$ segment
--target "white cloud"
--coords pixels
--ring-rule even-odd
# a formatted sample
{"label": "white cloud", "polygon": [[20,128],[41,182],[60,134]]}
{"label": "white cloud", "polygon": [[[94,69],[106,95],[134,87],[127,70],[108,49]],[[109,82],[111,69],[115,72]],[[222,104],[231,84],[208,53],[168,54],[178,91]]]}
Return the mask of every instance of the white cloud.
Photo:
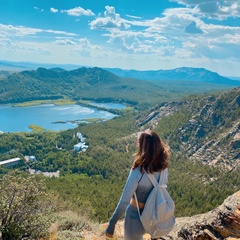
{"label": "white cloud", "polygon": [[[48,61],[57,62],[75,62],[87,64],[115,66],[126,68],[147,69],[186,66],[200,66],[208,68],[208,66],[223,71],[219,66],[234,66],[234,69],[239,69],[239,64],[240,28],[237,16],[239,16],[239,5],[236,0],[221,1],[211,0],[171,0],[183,4],[177,8],[171,8],[167,9],[160,15],[151,19],[142,18],[137,16],[129,15],[120,16],[113,6],[105,6],[104,14],[96,16],[95,20],[89,22],[90,29],[95,30],[95,35],[87,35],[93,39],[84,37],[80,38],[78,34],[72,32],[58,31],[50,29],[40,29],[21,26],[7,25],[0,24],[0,48],[1,54],[13,59],[18,57],[33,60],[35,59],[36,54],[31,54],[31,51],[39,54],[39,59],[44,62],[48,54]],[[74,21],[80,21],[82,15],[89,16],[95,16],[91,10],[86,10],[80,7],[67,10],[62,10],[50,8],[51,12],[61,12],[71,16],[75,16]],[[231,26],[227,26],[228,21],[219,21],[232,16],[232,20]],[[94,44],[94,41],[103,43],[102,46]],[[34,7],[39,12],[41,9]],[[215,18],[214,22],[209,18]],[[64,58],[61,57],[64,51]]]}
{"label": "white cloud", "polygon": [[84,38],[80,38],[79,41],[82,48],[92,48],[92,46],[88,39],[86,37]]}
{"label": "white cloud", "polygon": [[52,8],[50,8],[50,11],[54,13],[57,13],[58,11],[58,9]]}
{"label": "white cloud", "polygon": [[73,41],[69,39],[60,39],[62,40],[57,40],[54,42],[58,45],[75,45],[77,44]]}
{"label": "white cloud", "polygon": [[127,15],[125,16],[131,18],[136,19],[142,19],[142,17],[129,15]]}
{"label": "white cloud", "polygon": [[75,7],[75,8],[67,10],[63,10],[61,11],[62,13],[66,12],[67,14],[71,16],[75,16],[77,17],[82,15],[89,16],[94,16],[95,14],[89,9],[86,10],[81,7]]}
{"label": "white cloud", "polygon": [[73,36],[79,36],[77,34],[63,31],[49,30],[42,30],[42,32],[44,32],[54,34],[60,35]]}
{"label": "white cloud", "polygon": [[39,29],[29,28],[21,26],[6,25],[0,24],[0,29],[1,33],[2,33],[9,37],[19,37],[29,35],[33,35],[41,32],[43,30]]}
{"label": "white cloud", "polygon": [[204,17],[221,20],[226,19],[230,17],[240,17],[240,4],[235,0],[225,0],[221,1],[211,0],[200,0],[202,1],[196,0],[170,0],[173,2],[178,2],[179,4],[183,4],[187,6],[188,7],[194,7],[196,13]]}
{"label": "white cloud", "polygon": [[61,38],[53,42],[56,43],[58,45],[72,45],[77,47],[77,49],[83,51],[81,50],[100,49],[100,47],[96,45],[91,44],[89,40],[85,37],[86,38],[79,38],[81,39],[76,38],[72,40],[72,39],[65,38]]}
{"label": "white cloud", "polygon": [[69,51],[72,56],[80,56],[86,58],[86,57],[90,58],[94,58],[93,59],[98,57],[103,54],[98,50],[101,50],[101,47],[96,45],[91,44],[89,40],[85,37],[86,38],[81,38],[76,40],[77,45]]}
{"label": "white cloud", "polygon": [[104,29],[119,28],[123,28],[125,29],[130,27],[130,24],[129,26],[128,21],[121,18],[120,15],[115,12],[115,8],[110,6],[105,6],[106,11],[104,13],[104,17],[98,17],[90,23],[91,30],[92,29]]}
{"label": "white cloud", "polygon": [[13,43],[12,41],[8,40],[8,42],[4,45],[2,45],[2,50],[6,50],[10,53],[17,54],[15,55],[22,54],[32,54],[32,55],[36,54],[45,55],[45,56],[51,54],[49,50],[45,48],[41,47],[36,44],[33,44],[29,42],[23,42]]}
{"label": "white cloud", "polygon": [[[220,55],[237,58],[240,38],[239,37],[240,27],[233,27],[206,23],[201,19],[199,14],[196,15],[196,8],[174,8],[165,10],[162,17],[157,17],[153,19],[146,20],[136,19],[128,20],[121,18],[119,14],[116,13],[114,8],[106,8],[105,18],[100,17],[93,21],[90,25],[93,29],[103,29],[109,32],[102,35],[109,38],[108,42],[116,49],[120,51],[132,54],[151,54],[163,57],[179,55],[179,59],[184,57],[203,58],[210,58]],[[122,30],[119,23],[124,23],[130,25],[132,30]],[[115,27],[110,28],[109,26],[114,26],[115,23]],[[134,26],[138,26],[137,30]]]}
{"label": "white cloud", "polygon": [[35,6],[34,7],[35,10],[40,10],[41,13],[42,11],[43,13],[44,9],[41,9]]}
{"label": "white cloud", "polygon": [[17,37],[22,37],[31,35],[35,35],[41,33],[47,33],[60,35],[73,36],[77,36],[77,34],[73,33],[69,33],[64,31],[46,30],[42,29],[32,28],[21,26],[6,25],[0,24],[0,32],[6,36],[14,38]]}

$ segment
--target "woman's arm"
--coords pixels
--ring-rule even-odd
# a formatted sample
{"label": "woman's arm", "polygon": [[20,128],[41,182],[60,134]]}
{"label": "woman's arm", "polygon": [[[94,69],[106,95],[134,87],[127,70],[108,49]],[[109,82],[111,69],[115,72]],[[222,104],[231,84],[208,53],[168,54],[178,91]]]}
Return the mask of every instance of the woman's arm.
{"label": "woman's arm", "polygon": [[115,226],[117,222],[125,211],[130,202],[130,200],[132,197],[138,186],[138,183],[142,175],[138,168],[135,169],[130,171],[128,178],[123,191],[121,197],[115,210],[112,216],[109,221],[109,224],[106,230],[106,233],[113,235],[115,228]]}

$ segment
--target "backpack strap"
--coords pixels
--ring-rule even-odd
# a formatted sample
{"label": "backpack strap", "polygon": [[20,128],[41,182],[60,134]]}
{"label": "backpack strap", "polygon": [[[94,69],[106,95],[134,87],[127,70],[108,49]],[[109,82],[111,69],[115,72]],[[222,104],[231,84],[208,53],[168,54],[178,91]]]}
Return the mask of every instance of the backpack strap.
{"label": "backpack strap", "polygon": [[167,188],[167,184],[166,186],[168,175],[168,170],[166,169],[162,171],[161,171],[160,175],[160,179],[158,183],[157,181],[153,174],[147,173],[147,175],[150,180],[154,186],[155,187],[157,185],[161,186],[159,187]]}
{"label": "backpack strap", "polygon": [[[154,187],[159,184],[153,174],[149,173],[147,173],[147,175]],[[160,178],[160,180],[161,180],[161,179]]]}
{"label": "backpack strap", "polygon": [[138,201],[137,196],[135,191],[134,193],[134,197],[136,202],[139,218],[141,214],[140,213]]}
{"label": "backpack strap", "polygon": [[168,176],[168,169],[167,168],[161,172],[160,179],[159,183],[160,187],[167,188]]}

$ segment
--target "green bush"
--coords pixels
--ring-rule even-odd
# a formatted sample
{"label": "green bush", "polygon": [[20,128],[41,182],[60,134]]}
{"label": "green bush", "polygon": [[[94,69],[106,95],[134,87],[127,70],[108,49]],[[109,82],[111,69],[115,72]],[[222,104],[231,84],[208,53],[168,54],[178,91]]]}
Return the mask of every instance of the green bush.
{"label": "green bush", "polygon": [[4,176],[0,181],[0,193],[1,191],[0,200],[0,235],[2,240],[14,240],[26,238],[29,239],[34,239],[47,236],[49,233],[49,228],[51,224],[49,216],[53,209],[50,203],[51,199],[49,195],[46,194],[45,189],[45,184],[41,179],[37,181],[35,177],[23,173],[19,171],[12,171]]}

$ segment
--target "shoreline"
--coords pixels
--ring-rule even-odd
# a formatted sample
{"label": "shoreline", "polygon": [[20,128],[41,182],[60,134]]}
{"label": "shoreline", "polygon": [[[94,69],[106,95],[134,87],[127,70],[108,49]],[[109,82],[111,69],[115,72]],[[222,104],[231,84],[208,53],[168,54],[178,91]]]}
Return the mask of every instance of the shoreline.
{"label": "shoreline", "polygon": [[70,105],[75,104],[78,102],[68,99],[59,99],[55,100],[37,100],[29,101],[20,103],[10,104],[12,103],[6,104],[11,106],[14,107],[22,107],[37,106],[46,104],[63,105]]}
{"label": "shoreline", "polygon": [[[74,101],[70,99],[59,99],[55,100],[36,100],[19,103],[12,103],[4,104],[0,104],[0,106],[22,107],[38,106],[46,104],[52,104],[57,106],[66,105],[74,105],[74,104],[83,106],[88,107],[94,108],[100,110],[107,111],[113,114],[117,114],[118,115],[122,113],[122,111],[128,110],[132,108],[131,106],[128,106],[122,103],[118,103],[125,106],[125,108],[121,109],[108,108],[94,105],[89,101],[84,100]],[[104,103],[109,104],[106,102],[94,102],[97,103]]]}
{"label": "shoreline", "polygon": [[[113,114],[113,118],[123,115],[125,111],[129,108],[122,104],[125,107],[122,109],[115,109],[107,108],[108,106],[112,106],[111,103],[106,103],[106,107],[100,106],[94,106],[95,103],[98,104],[98,102],[78,101],[72,101],[68,99],[60,99],[58,100],[38,100],[30,101],[22,103],[16,103],[0,104],[0,108],[5,109],[11,109],[8,111],[13,111],[15,112],[14,108],[19,108],[16,113],[18,113],[22,107],[25,113],[24,107],[28,108],[32,106],[37,108],[45,105],[49,107],[60,106],[74,106],[84,107],[84,106],[90,109],[93,109],[94,112],[99,112],[98,116],[93,117],[89,116],[85,119],[80,118],[72,116],[67,119],[61,119],[61,115],[58,120],[51,121],[51,124],[56,125],[74,124],[76,126],[71,126],[68,128],[75,128],[82,124],[86,124],[100,122],[108,120],[108,117],[104,118],[101,117],[102,115],[107,116],[104,112],[111,114]],[[27,124],[27,128],[20,132],[39,132],[54,131],[66,130],[66,127],[49,127],[43,126],[34,120],[33,122]],[[4,129],[0,131],[1,133],[12,132],[10,133],[19,132],[13,130],[12,131]],[[32,110],[27,110],[26,110],[28,112]]]}

